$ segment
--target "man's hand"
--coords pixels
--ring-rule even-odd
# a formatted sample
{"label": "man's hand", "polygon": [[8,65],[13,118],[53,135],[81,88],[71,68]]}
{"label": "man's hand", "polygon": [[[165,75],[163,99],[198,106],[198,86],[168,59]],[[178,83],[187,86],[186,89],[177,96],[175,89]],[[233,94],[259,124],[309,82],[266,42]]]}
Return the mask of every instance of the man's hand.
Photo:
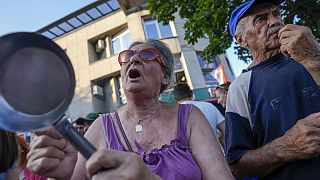
{"label": "man's hand", "polygon": [[86,164],[87,173],[90,178],[91,176],[93,180],[108,179],[112,180],[115,179],[121,179],[144,180],[158,180],[161,178],[156,176],[147,168],[139,155],[132,153],[116,151],[108,150],[99,150],[92,155],[89,159]]}
{"label": "man's hand", "polygon": [[319,86],[320,84],[320,46],[313,35],[311,31],[308,27],[290,24],[288,24],[279,31],[279,36],[281,47],[280,47],[283,54],[287,56],[292,58],[303,65],[311,74]]}
{"label": "man's hand", "polygon": [[320,155],[320,112],[314,113],[305,118],[298,121],[297,124],[287,131],[285,135],[281,138],[281,143],[283,147],[281,152],[279,152],[279,156],[285,159],[289,160],[302,159],[306,159],[318,156]]}
{"label": "man's hand", "polygon": [[320,112],[309,115],[305,118],[300,120],[290,129],[282,136],[276,139],[262,147],[258,149],[252,150],[248,150],[237,163],[230,165],[232,171],[235,176],[240,177],[262,177],[270,173],[279,167],[287,163],[300,159],[306,159],[314,157],[320,155]]}
{"label": "man's hand", "polygon": [[306,59],[313,58],[317,56],[320,56],[320,47],[318,43],[313,35],[311,30],[308,28],[309,27],[290,24],[288,24],[279,31],[279,35],[281,46],[281,50],[283,54],[287,56],[291,56],[294,59],[299,62],[303,62]]}
{"label": "man's hand", "polygon": [[36,132],[35,135],[36,135],[31,145],[30,151],[27,156],[28,161],[27,166],[28,169],[33,172],[40,175],[57,179],[70,179],[74,169],[75,164],[77,160],[77,151],[73,148],[71,144],[66,141],[53,127],[46,130]]}

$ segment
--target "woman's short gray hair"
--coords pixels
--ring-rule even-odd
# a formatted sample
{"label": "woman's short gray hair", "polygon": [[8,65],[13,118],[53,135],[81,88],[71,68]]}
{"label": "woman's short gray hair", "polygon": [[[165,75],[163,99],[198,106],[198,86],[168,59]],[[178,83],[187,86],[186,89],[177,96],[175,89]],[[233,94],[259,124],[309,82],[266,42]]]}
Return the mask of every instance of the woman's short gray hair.
{"label": "woman's short gray hair", "polygon": [[159,40],[149,39],[144,42],[140,41],[133,42],[129,47],[128,49],[130,49],[134,46],[138,45],[139,44],[148,44],[159,50],[162,56],[165,66],[162,66],[162,70],[166,79],[167,79],[167,83],[162,83],[161,86],[160,93],[167,89],[170,84],[172,77],[174,64],[173,60],[173,56],[171,51],[165,43]]}

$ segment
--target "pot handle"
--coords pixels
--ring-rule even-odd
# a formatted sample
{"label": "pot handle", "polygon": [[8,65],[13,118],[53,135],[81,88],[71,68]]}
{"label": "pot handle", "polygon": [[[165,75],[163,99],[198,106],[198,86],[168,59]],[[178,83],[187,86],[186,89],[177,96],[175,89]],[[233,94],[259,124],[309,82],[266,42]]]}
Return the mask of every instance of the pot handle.
{"label": "pot handle", "polygon": [[87,159],[89,159],[92,154],[96,151],[96,148],[73,127],[69,121],[68,122],[65,116],[59,120],[53,124],[53,125],[78,151]]}

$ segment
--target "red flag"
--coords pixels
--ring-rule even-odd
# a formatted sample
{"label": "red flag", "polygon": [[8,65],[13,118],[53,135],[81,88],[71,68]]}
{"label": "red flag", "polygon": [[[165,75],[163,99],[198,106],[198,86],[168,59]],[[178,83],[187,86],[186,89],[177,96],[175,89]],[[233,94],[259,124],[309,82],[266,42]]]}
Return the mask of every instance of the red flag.
{"label": "red flag", "polygon": [[215,70],[214,76],[218,82],[219,84],[223,84],[227,82],[228,81],[223,68],[222,64],[221,63],[217,66],[219,67]]}

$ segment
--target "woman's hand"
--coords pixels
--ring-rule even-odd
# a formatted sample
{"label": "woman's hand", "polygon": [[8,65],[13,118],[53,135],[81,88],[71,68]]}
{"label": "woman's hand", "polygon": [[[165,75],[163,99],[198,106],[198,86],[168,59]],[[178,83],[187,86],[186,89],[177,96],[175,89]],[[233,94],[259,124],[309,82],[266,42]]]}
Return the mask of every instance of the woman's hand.
{"label": "woman's hand", "polygon": [[87,162],[86,167],[88,176],[94,180],[107,179],[113,180],[111,179],[121,179],[144,180],[158,180],[161,178],[154,175],[153,174],[144,163],[139,155],[132,153],[124,152],[109,150],[99,150],[92,155]]}
{"label": "woman's hand", "polygon": [[41,131],[36,132],[34,139],[31,145],[30,151],[27,156],[28,161],[27,164],[27,168],[31,171],[39,175],[53,178],[58,179],[70,179],[72,175],[77,158],[77,151],[73,148],[71,144],[66,141],[52,126],[51,128]]}

